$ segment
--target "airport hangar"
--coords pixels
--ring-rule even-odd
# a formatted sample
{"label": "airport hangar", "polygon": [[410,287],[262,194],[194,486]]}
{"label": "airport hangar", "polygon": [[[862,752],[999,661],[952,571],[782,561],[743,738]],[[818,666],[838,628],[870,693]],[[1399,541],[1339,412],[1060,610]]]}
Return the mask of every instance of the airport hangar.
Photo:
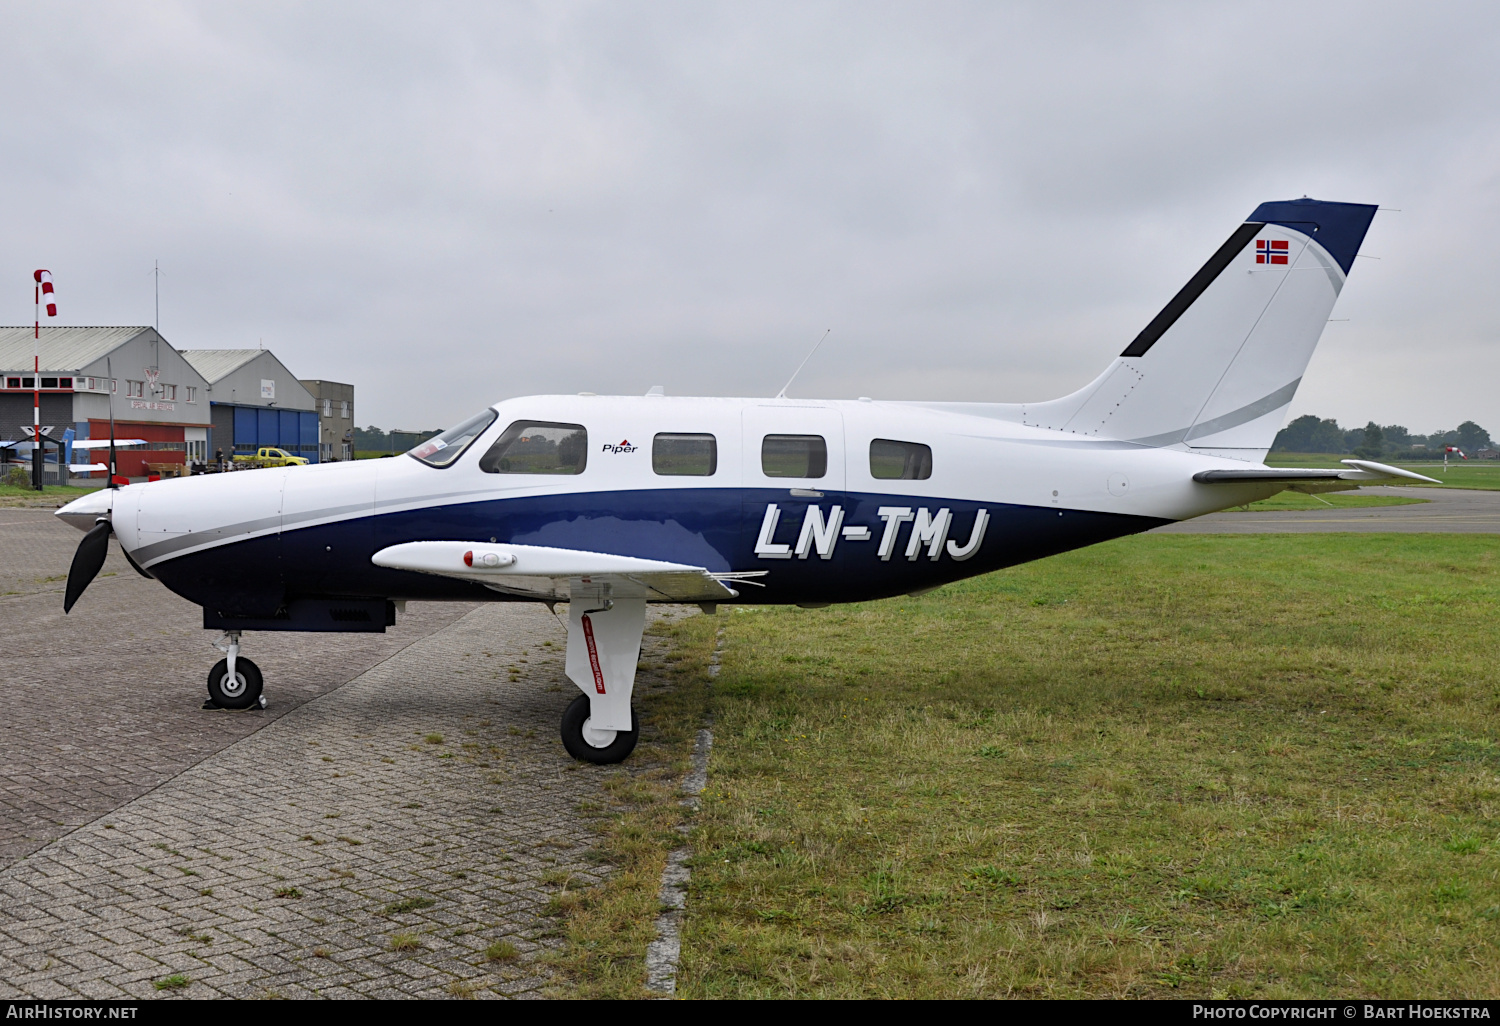
{"label": "airport hangar", "polygon": [[[0,328],[0,440],[23,440],[32,422],[34,345],[40,353],[41,424],[54,427],[53,436],[72,426],[76,439],[108,439],[112,396],[116,438],[143,438],[147,445],[117,452],[117,468],[123,477],[143,477],[152,472],[148,465],[206,466],[220,449],[226,457],[272,445],[315,462],[345,457],[336,440],[348,434],[352,443],[353,385],[318,380],[314,385],[341,398],[323,404],[268,350],[177,350],[151,327],[42,327],[38,344],[32,326]],[[329,445],[320,445],[320,435],[335,440]]]}

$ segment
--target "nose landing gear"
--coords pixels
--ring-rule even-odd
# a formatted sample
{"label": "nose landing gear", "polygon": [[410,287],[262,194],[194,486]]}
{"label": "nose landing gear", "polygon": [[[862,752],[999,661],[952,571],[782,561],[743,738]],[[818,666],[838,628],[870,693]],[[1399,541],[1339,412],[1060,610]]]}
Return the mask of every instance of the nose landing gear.
{"label": "nose landing gear", "polygon": [[214,647],[226,653],[226,658],[218,661],[209,672],[207,686],[210,698],[206,706],[236,710],[257,707],[264,708],[266,703],[262,694],[263,676],[254,662],[239,655],[240,631],[228,631],[220,641],[214,643]]}

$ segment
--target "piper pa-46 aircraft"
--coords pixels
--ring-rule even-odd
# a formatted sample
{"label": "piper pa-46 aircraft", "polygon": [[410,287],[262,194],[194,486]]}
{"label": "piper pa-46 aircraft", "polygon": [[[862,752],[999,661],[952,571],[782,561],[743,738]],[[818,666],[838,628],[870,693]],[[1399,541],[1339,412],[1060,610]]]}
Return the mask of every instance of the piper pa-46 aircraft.
{"label": "piper pa-46 aircraft", "polygon": [[574,758],[616,763],[632,752],[638,731],[630,700],[648,603],[793,603],[812,607],[909,593],[1271,496],[1285,488],[1318,493],[1397,479],[1433,480],[1397,468],[1352,458],[1340,469],[1272,469],[1263,464],[1377,208],[1305,199],[1261,204],[1099,377],[1070,396],[1034,404],[701,398],[559,395],[506,399],[397,458],[207,475],[102,490],[64,506],[57,515],[87,531],[69,573],[64,606],[70,610],[103,563],[111,533],[136,568],[203,609],[204,628],[226,632],[207,685],[213,703],[246,708],[261,698],[262,674],[241,652],[242,631],[384,631],[407,600],[568,602],[567,675],[582,691],[562,716],[562,741]]}

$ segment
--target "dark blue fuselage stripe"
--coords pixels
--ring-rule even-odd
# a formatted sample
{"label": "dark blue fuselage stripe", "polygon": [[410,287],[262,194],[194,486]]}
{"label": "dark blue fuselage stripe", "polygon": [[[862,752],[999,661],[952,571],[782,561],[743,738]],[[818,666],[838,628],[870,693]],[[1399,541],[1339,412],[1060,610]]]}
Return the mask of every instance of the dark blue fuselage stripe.
{"label": "dark blue fuselage stripe", "polygon": [[[369,560],[376,551],[400,543],[426,540],[499,541],[629,555],[725,571],[767,570],[763,588],[740,586],[744,601],[778,603],[859,601],[907,593],[1144,530],[1166,522],[1155,518],[887,494],[827,492],[820,498],[795,497],[781,489],[666,489],[535,496],[464,503],[373,515],[264,536],[164,560],[152,566],[152,573],[172,590],[193,602],[227,614],[266,615],[289,598],[322,595],[382,598],[503,600],[507,597],[471,582],[376,567]],[[980,550],[972,558],[958,562],[945,550],[935,562],[923,552],[914,562],[905,556],[912,525],[902,524],[890,560],[880,561],[877,551],[886,524],[876,512],[883,506],[952,510],[950,537],[960,547],[969,537],[980,507],[991,517]],[[826,517],[835,504],[844,509],[844,527],[868,526],[869,541],[836,540],[830,558],[764,559],[754,552],[767,506],[774,502],[782,515],[773,542],[795,546],[808,505],[817,504]]]}

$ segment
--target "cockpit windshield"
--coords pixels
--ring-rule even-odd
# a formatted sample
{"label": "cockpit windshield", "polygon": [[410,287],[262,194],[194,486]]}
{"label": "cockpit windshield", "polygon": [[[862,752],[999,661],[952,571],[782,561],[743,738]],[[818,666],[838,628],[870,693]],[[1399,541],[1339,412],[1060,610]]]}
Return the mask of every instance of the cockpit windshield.
{"label": "cockpit windshield", "polygon": [[433,467],[442,468],[453,464],[483,431],[493,423],[498,415],[493,409],[487,410],[442,433],[426,440],[408,452],[410,456]]}

